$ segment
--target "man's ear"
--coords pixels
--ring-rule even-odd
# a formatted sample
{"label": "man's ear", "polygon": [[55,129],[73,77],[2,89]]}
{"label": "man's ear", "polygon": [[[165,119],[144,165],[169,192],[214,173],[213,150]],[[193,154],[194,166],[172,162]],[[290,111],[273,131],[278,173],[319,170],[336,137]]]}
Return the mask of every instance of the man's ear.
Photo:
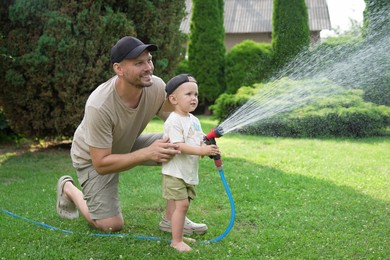
{"label": "man's ear", "polygon": [[124,75],[123,74],[122,68],[120,64],[121,63],[114,63],[113,66],[113,68],[116,74],[120,76]]}

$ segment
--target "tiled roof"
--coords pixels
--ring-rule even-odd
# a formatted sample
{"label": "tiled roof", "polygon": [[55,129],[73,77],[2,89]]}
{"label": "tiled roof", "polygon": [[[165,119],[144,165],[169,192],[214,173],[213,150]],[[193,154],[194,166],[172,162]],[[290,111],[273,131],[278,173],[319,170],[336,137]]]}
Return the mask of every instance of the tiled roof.
{"label": "tiled roof", "polygon": [[[257,33],[272,32],[272,20],[273,0],[225,0],[224,19],[225,33]],[[326,0],[306,0],[306,4],[308,9],[309,27],[311,31],[320,31],[324,29],[331,29],[330,19]],[[188,14],[186,18],[182,22],[180,29],[185,33],[189,33],[192,4],[192,0],[186,0],[186,10]]]}

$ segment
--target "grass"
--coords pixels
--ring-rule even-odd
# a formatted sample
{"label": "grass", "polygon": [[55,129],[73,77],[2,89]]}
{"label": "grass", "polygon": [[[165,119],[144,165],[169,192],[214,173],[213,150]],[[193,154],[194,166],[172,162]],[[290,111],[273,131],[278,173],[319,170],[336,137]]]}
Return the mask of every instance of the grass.
{"label": "grass", "polygon": [[[159,231],[158,224],[164,209],[165,203],[161,196],[159,167],[139,167],[121,175],[120,192],[122,208],[127,227],[121,233],[130,235],[123,237],[94,237],[88,235],[100,233],[88,227],[82,218],[73,221],[60,219],[55,212],[55,188],[58,177],[67,174],[76,177],[70,162],[68,149],[50,148],[34,151],[27,151],[23,149],[2,149],[0,156],[0,207],[24,217],[76,233],[71,235],[41,227],[27,221],[9,216],[0,211],[0,259],[166,259],[268,259],[387,259],[390,254],[390,138],[342,139],[306,139],[278,138],[229,134],[217,140],[223,153],[224,171],[236,205],[236,217],[233,229],[222,241],[210,244],[194,244],[192,253],[180,254],[171,249],[166,241],[153,241],[137,239],[131,235],[142,235],[170,239],[170,235]],[[200,167],[200,184],[197,189],[198,197],[192,204],[188,215],[191,219],[209,224],[209,232],[203,236],[194,236],[200,241],[214,239],[226,229],[230,218],[230,206],[218,173],[210,159],[203,158]],[[202,116],[201,120],[205,133],[218,122]],[[161,131],[161,122],[156,120],[150,124],[147,131]]]}

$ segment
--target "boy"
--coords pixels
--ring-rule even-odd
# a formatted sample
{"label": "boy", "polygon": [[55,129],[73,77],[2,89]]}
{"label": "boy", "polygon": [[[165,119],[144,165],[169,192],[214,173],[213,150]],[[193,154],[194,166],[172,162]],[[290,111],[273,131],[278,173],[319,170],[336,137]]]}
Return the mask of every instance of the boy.
{"label": "boy", "polygon": [[193,250],[184,241],[194,242],[194,239],[183,238],[183,229],[185,221],[185,217],[189,207],[190,200],[195,198],[195,187],[198,183],[198,164],[199,156],[203,156],[216,155],[220,153],[217,145],[205,145],[203,142],[203,134],[199,120],[191,114],[196,108],[198,104],[198,86],[194,77],[188,74],[181,74],[172,78],[167,84],[165,89],[167,94],[167,98],[174,108],[164,125],[164,137],[169,138],[170,143],[178,145],[178,149],[181,153],[176,155],[171,161],[163,163],[162,172],[162,190],[163,196],[167,201],[167,205],[165,217],[171,222],[172,230],[172,239],[171,246],[180,252]]}

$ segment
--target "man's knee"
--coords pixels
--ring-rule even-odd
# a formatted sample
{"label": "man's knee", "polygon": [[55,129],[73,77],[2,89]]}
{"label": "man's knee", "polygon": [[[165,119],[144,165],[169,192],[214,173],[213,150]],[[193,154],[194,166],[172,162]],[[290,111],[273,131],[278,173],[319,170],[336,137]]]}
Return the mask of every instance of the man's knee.
{"label": "man's knee", "polygon": [[109,232],[113,232],[122,230],[124,227],[124,222],[122,216],[114,216],[116,217],[112,217],[105,219],[95,220],[94,222],[95,228],[105,231]]}

